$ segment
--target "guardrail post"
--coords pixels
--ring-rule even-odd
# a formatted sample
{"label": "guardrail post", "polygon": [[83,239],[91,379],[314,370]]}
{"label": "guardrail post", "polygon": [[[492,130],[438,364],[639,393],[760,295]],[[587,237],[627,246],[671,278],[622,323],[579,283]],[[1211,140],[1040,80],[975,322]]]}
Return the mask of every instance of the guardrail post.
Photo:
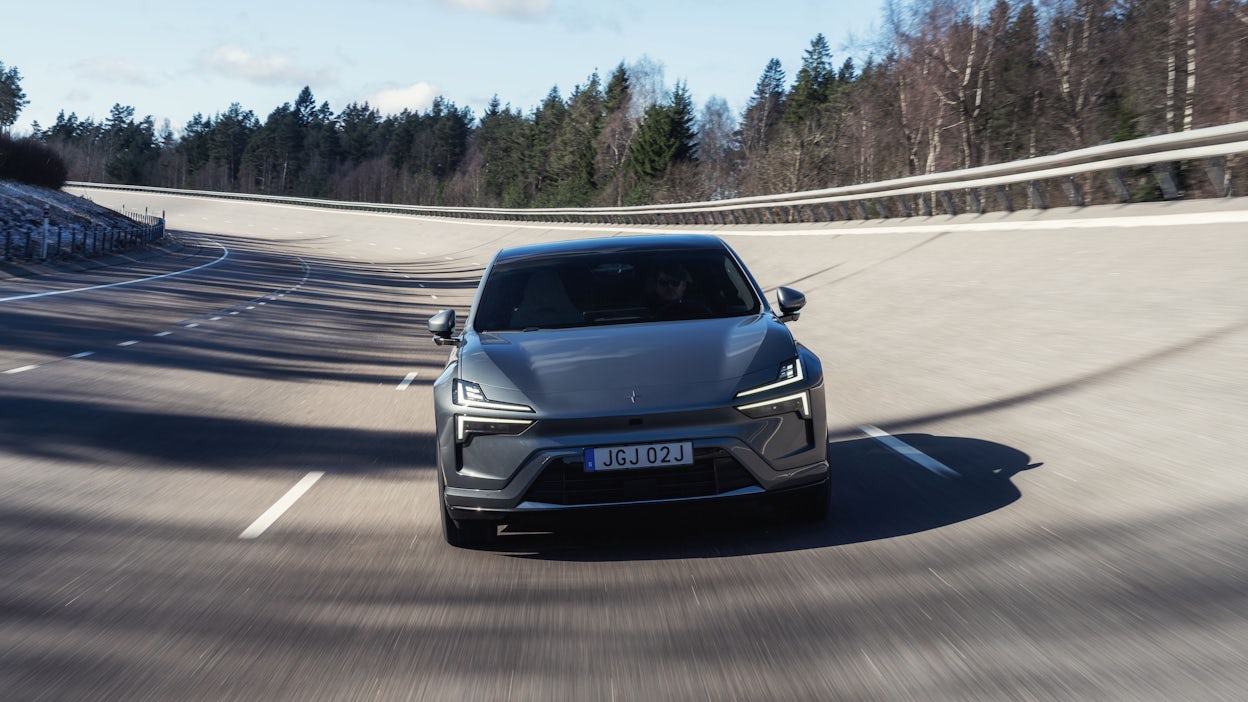
{"label": "guardrail post", "polygon": [[1036,181],[1029,181],[1028,186],[1028,191],[1029,201],[1032,209],[1047,209],[1047,203],[1043,192]]}
{"label": "guardrail post", "polygon": [[969,203],[968,209],[978,214],[983,214],[984,211],[983,204],[977,189],[972,188],[967,190],[968,203]]}
{"label": "guardrail post", "polygon": [[1206,172],[1212,183],[1214,190],[1218,197],[1229,197],[1231,194],[1231,185],[1226,166],[1226,157],[1218,157],[1211,160],[1206,167]]}
{"label": "guardrail post", "polygon": [[869,214],[867,210],[865,202],[858,200],[854,202],[859,219],[864,221],[869,219]]}
{"label": "guardrail post", "polygon": [[942,190],[940,193],[942,204],[947,214],[952,215],[957,215],[957,210],[952,195],[948,190]]}
{"label": "guardrail post", "polygon": [[920,199],[920,205],[922,216],[929,217],[933,215],[933,208],[930,195],[923,195]]}
{"label": "guardrail post", "polygon": [[1009,191],[1004,185],[998,185],[994,189],[1000,205],[1004,211],[1010,212],[1014,211],[1014,209]]}
{"label": "guardrail post", "polygon": [[1173,176],[1170,164],[1156,164],[1154,167],[1154,173],[1162,190],[1163,197],[1168,200],[1178,199],[1179,192]]}
{"label": "guardrail post", "polygon": [[900,212],[901,217],[911,217],[911,210],[908,200],[903,196],[894,197],[894,202]]}
{"label": "guardrail post", "polygon": [[46,204],[43,209],[42,238],[40,256],[40,260],[47,260],[47,243],[50,232],[49,225],[49,208]]}
{"label": "guardrail post", "polygon": [[1113,169],[1107,172],[1107,177],[1109,178],[1111,187],[1114,189],[1116,195],[1121,203],[1129,202],[1131,198],[1130,191],[1125,182],[1121,169]]}
{"label": "guardrail post", "polygon": [[1063,188],[1067,195],[1072,206],[1082,207],[1085,203],[1082,188],[1072,175],[1062,182]]}

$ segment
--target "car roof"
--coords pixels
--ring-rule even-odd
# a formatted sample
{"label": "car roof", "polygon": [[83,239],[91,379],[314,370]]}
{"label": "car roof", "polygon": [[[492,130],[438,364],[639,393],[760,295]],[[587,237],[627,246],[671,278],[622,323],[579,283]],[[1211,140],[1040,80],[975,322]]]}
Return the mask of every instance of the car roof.
{"label": "car roof", "polygon": [[656,235],[649,236],[611,237],[560,241],[502,249],[496,254],[495,263],[511,262],[527,258],[540,258],[563,254],[607,253],[627,251],[642,251],[726,249],[727,245],[718,237],[711,235]]}

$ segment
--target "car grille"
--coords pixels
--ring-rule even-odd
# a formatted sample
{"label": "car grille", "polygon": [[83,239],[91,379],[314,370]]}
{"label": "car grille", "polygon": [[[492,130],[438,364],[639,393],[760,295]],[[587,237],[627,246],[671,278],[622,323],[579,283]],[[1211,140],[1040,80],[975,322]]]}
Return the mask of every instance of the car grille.
{"label": "car grille", "polygon": [[689,498],[712,496],[756,485],[756,481],[727,451],[717,448],[695,448],[693,465],[645,469],[593,472],[586,472],[581,461],[574,459],[557,460],[547,467],[526,493],[525,501],[571,506]]}

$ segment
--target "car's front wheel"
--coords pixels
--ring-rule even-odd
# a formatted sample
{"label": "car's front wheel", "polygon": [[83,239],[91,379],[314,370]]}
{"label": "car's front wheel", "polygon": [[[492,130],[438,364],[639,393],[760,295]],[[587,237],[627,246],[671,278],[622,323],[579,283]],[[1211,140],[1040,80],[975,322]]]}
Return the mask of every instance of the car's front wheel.
{"label": "car's front wheel", "polygon": [[449,545],[459,548],[471,549],[483,546],[493,541],[497,534],[497,525],[494,521],[482,520],[456,520],[451,517],[445,501],[445,484],[439,470],[438,485],[438,501],[441,513],[441,518],[444,538]]}

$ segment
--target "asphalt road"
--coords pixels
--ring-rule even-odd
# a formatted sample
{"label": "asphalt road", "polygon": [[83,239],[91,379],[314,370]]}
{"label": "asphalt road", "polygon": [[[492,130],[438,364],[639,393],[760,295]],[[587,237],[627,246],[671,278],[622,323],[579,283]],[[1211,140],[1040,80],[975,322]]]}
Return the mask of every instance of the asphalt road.
{"label": "asphalt road", "polygon": [[1248,203],[1240,200],[917,220],[882,224],[720,229],[765,286],[794,285],[811,301],[793,329],[825,361],[835,496],[830,520],[796,528],[763,509],[642,514],[621,520],[570,521],[544,533],[504,533],[494,551],[453,550],[441,541],[432,466],[430,386],[447,356],[423,331],[429,313],[451,306],[465,312],[484,262],[501,245],[622,232],[621,228],[522,227],[93,191],[96,201],[165,210],[186,247],[177,255],[83,273],[0,280],[0,699],[15,700],[1241,700],[1248,686]]}

